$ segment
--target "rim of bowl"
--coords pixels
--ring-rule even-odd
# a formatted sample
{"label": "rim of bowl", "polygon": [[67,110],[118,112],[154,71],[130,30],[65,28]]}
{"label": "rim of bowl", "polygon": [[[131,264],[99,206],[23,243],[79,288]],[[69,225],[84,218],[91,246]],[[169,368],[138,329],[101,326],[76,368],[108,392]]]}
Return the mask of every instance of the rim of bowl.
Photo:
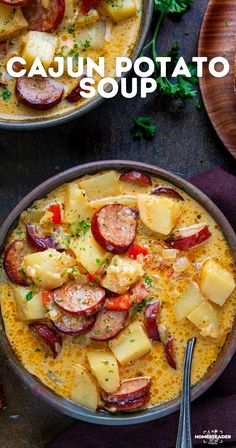
{"label": "rim of bowl", "polygon": [[[51,118],[45,119],[41,119],[33,121],[8,121],[8,119],[4,120],[0,120],[0,129],[11,130],[31,130],[38,129],[47,128],[63,124],[76,119],[82,116],[91,111],[97,107],[105,101],[105,97],[97,96],[91,100],[88,100],[83,106],[64,114],[56,116]],[[133,63],[137,59],[142,50],[151,24],[153,12],[154,4],[154,0],[143,0],[145,11],[142,16],[141,24],[140,25],[139,34],[135,43],[134,48],[130,56]],[[122,77],[125,78],[131,73],[132,69]],[[117,78],[119,84],[121,79],[122,78]]]}
{"label": "rim of bowl", "polygon": [[[236,260],[236,236],[234,231],[229,223],[223,214],[213,202],[203,193],[187,181],[168,171],[155,166],[140,162],[125,160],[105,160],[76,166],[60,173],[48,179],[35,188],[21,200],[8,216],[0,228],[0,250],[3,251],[5,241],[12,230],[17,224],[20,213],[34,201],[43,197],[51,191],[62,184],[73,180],[86,174],[95,174],[101,171],[112,169],[120,171],[131,169],[135,169],[144,171],[152,176],[161,178],[169,182],[178,187],[188,194],[206,209],[220,227],[231,249],[235,262]],[[4,330],[4,323],[0,315],[2,326],[0,333],[0,338],[2,347],[8,363],[20,379],[31,391],[35,396],[40,398],[57,411],[78,419],[92,423],[104,425],[130,425],[143,423],[157,419],[168,415],[178,410],[180,406],[180,396],[171,400],[132,414],[126,413],[127,414],[114,415],[99,411],[93,412],[78,405],[70,400],[56,394],[39,380],[36,376],[30,374],[18,360],[11,347]],[[221,352],[216,360],[201,380],[191,388],[191,397],[192,401],[204,393],[216,380],[222,373],[229,363],[236,350],[236,316],[232,329],[228,336]]]}

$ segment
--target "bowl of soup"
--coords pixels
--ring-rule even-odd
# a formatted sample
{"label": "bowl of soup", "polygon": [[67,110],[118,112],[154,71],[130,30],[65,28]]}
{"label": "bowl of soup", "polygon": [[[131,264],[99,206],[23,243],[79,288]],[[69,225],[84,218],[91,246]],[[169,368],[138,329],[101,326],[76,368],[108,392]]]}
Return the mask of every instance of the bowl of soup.
{"label": "bowl of soup", "polygon": [[202,394],[221,374],[235,352],[235,315],[236,311],[235,266],[236,241],[234,232],[218,208],[202,193],[186,181],[160,168],[142,163],[125,161],[101,161],[75,167],[53,177],[35,189],[19,203],[2,225],[1,232],[2,263],[0,293],[2,328],[0,333],[2,346],[10,365],[32,392],[58,410],[73,417],[95,423],[117,425],[141,423],[167,415],[179,408],[185,348],[188,340],[195,336],[197,340],[193,357],[192,376],[192,400]]}
{"label": "bowl of soup", "polygon": [[[114,3],[107,0],[50,0],[47,4],[37,0],[4,0],[0,6],[0,64],[1,68],[0,81],[0,127],[5,128],[17,129],[21,128],[26,129],[38,128],[56,125],[76,118],[91,110],[103,101],[102,97],[97,94],[90,100],[81,97],[80,80],[87,75],[86,63],[89,58],[96,63],[103,57],[105,61],[105,77],[115,78],[116,57],[130,57],[133,61],[140,55],[151,22],[153,6],[152,0],[118,0]],[[14,57],[22,57],[25,65],[21,65],[18,61],[12,65],[15,72],[26,69],[26,75],[17,78],[11,77],[7,71],[7,62]],[[30,69],[38,56],[48,77],[37,76],[28,77]],[[59,78],[52,77],[48,74],[48,70],[56,68],[54,59],[59,56],[64,60],[64,72]],[[83,73],[78,77],[70,77],[67,68],[69,63],[67,58],[71,59],[72,68],[78,66],[78,59],[83,60]],[[95,73],[94,78],[96,88],[101,76]]]}

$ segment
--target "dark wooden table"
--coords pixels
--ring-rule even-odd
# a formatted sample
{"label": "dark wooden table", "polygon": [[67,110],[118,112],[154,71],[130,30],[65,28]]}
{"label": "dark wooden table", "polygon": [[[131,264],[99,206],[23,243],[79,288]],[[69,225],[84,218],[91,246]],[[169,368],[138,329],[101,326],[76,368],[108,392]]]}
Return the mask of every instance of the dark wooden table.
{"label": "dark wooden table", "polygon": [[[52,175],[75,165],[90,161],[105,159],[126,159],[144,161],[173,171],[186,178],[219,165],[231,171],[235,171],[236,163],[219,140],[214,131],[204,110],[196,110],[195,100],[190,100],[185,103],[183,108],[179,108],[179,103],[170,103],[156,95],[151,95],[147,100],[137,99],[129,100],[119,97],[106,101],[96,110],[78,120],[72,122],[60,127],[32,132],[12,132],[0,131],[0,147],[1,153],[0,176],[0,223],[23,196],[34,187]],[[6,398],[6,409],[0,413],[0,448],[40,448],[56,434],[74,420],[59,414],[31,395],[4,363],[0,355],[0,375],[3,381]],[[159,40],[159,51],[164,53],[175,40],[179,42],[182,54],[189,58],[196,55],[196,51],[199,31],[207,0],[195,1],[190,12],[179,21],[168,20]],[[157,126],[156,138],[150,141],[135,141],[131,135],[132,119],[140,115],[150,115]]]}

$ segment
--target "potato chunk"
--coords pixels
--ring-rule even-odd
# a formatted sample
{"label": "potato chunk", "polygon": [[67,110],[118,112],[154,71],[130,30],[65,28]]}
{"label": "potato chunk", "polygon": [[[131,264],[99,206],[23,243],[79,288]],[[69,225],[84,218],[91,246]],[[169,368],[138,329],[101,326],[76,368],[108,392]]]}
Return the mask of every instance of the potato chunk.
{"label": "potato chunk", "polygon": [[82,264],[85,269],[92,274],[96,272],[106,259],[109,260],[111,256],[108,252],[104,251],[97,243],[94,238],[90,229],[89,229],[77,239],[74,239],[70,245],[70,248],[76,257],[77,261]]}
{"label": "potato chunk", "polygon": [[105,13],[113,20],[118,23],[119,22],[129,18],[135,15],[137,11],[137,8],[134,1],[132,0],[116,0],[112,1],[108,0],[104,0],[102,4],[102,8]]}
{"label": "potato chunk", "polygon": [[117,173],[114,171],[109,171],[102,174],[100,174],[84,180],[80,182],[80,187],[85,190],[88,198],[90,200],[102,199],[107,196],[116,196],[120,194],[120,187]]}
{"label": "potato chunk", "polygon": [[202,266],[201,279],[201,283],[200,285],[202,293],[209,299],[220,306],[224,305],[227,298],[228,298],[235,288],[235,282],[232,274],[222,267],[216,262],[213,260],[209,260]]}
{"label": "potato chunk", "polygon": [[61,286],[67,280],[67,276],[62,274],[65,270],[65,266],[63,262],[62,254],[54,249],[48,249],[42,252],[33,253],[25,256],[22,266],[25,272],[32,280],[35,284],[43,288],[48,289],[53,289]]}
{"label": "potato chunk", "polygon": [[39,57],[46,71],[52,63],[57,46],[58,41],[57,37],[52,35],[45,32],[34,31],[30,31],[27,36],[27,39],[23,51],[22,56],[25,60],[28,68],[31,67],[36,57]]}
{"label": "potato chunk", "polygon": [[219,312],[214,308],[206,301],[205,301],[192,311],[187,317],[190,321],[200,329],[201,336],[208,336],[214,338],[218,338],[220,333],[219,316]]}
{"label": "potato chunk", "polygon": [[175,312],[176,320],[179,321],[187,317],[195,308],[201,304],[204,299],[203,298],[201,294],[200,290],[198,286],[195,282],[191,282],[185,289],[181,298],[175,305],[174,308]]}
{"label": "potato chunk", "polygon": [[84,407],[92,410],[96,410],[98,405],[98,393],[96,385],[87,372],[83,367],[77,364],[75,367],[73,385],[71,395],[72,400]]}
{"label": "potato chunk", "polygon": [[113,354],[109,352],[100,350],[102,351],[89,351],[87,354],[89,365],[92,372],[96,378],[99,384],[103,390],[109,393],[113,393],[118,389],[120,384],[120,380],[117,361]]}
{"label": "potato chunk", "polygon": [[144,271],[140,263],[135,260],[129,258],[115,255],[112,259],[110,265],[108,266],[106,274],[102,282],[102,286],[109,290],[119,294],[122,294],[128,291],[131,286],[141,279],[144,274]]}
{"label": "potato chunk", "polygon": [[[13,291],[16,308],[17,317],[22,320],[33,320],[44,319],[46,312],[45,307],[42,303],[42,293],[40,292],[30,294],[31,292],[30,288],[24,287],[17,285],[11,285]],[[32,298],[30,300],[31,294]]]}
{"label": "potato chunk", "polygon": [[138,207],[141,221],[151,230],[159,233],[164,235],[168,235],[172,231],[175,226],[178,219],[181,213],[181,204],[173,199],[161,196],[159,197],[153,195],[143,194],[139,194],[138,197]]}
{"label": "potato chunk", "polygon": [[95,210],[99,209],[105,205],[116,204],[126,205],[135,208],[137,205],[137,196],[132,194],[128,195],[125,195],[109,197],[106,197],[92,201],[90,202],[90,206]]}
{"label": "potato chunk", "polygon": [[95,23],[99,20],[99,15],[97,10],[95,9],[91,9],[87,14],[83,15],[78,15],[75,21],[75,27],[76,31],[77,29],[87,27],[94,24]]}
{"label": "potato chunk", "polygon": [[90,219],[92,215],[93,211],[88,202],[85,191],[81,189],[74,183],[66,184],[65,199],[65,214],[64,214],[66,222],[71,224],[76,222]]}
{"label": "potato chunk", "polygon": [[69,19],[73,19],[74,15],[75,17],[76,7],[76,1],[74,0],[65,0],[65,20]]}
{"label": "potato chunk", "polygon": [[13,37],[23,30],[27,28],[28,24],[24,17],[22,12],[21,9],[15,9],[3,4],[0,4],[0,42],[5,41]]}
{"label": "potato chunk", "polygon": [[115,338],[109,342],[110,349],[111,349],[118,361],[122,366],[127,364],[132,361],[135,361],[149,352],[152,346],[150,341],[144,330],[143,326],[140,322],[136,321],[131,324],[125,329]]}
{"label": "potato chunk", "polygon": [[106,29],[105,25],[103,21],[99,20],[93,25],[87,27],[78,32],[76,36],[76,40],[79,49],[84,50],[88,49],[91,50],[96,50],[103,49],[103,48],[105,44],[105,35]]}

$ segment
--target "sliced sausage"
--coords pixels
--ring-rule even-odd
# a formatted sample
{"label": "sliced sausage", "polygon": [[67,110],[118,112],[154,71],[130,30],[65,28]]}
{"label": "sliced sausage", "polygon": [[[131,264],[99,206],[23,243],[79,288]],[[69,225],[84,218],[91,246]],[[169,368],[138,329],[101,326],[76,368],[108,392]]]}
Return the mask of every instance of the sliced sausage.
{"label": "sliced sausage", "polygon": [[43,236],[36,233],[35,229],[35,225],[27,224],[26,225],[27,241],[32,247],[41,251],[48,250],[46,249],[52,248],[57,250],[61,250],[61,249],[57,243],[56,243],[51,235],[47,235]]}
{"label": "sliced sausage", "polygon": [[59,26],[64,18],[65,10],[65,0],[49,0],[46,2],[43,0],[33,0],[31,3],[23,8],[23,13],[29,25],[29,29],[33,31],[52,32],[56,30]]}
{"label": "sliced sausage", "polygon": [[0,3],[6,4],[6,5],[14,7],[22,7],[26,5],[32,1],[33,0],[0,0]]}
{"label": "sliced sausage", "polygon": [[111,404],[115,406],[120,405],[127,403],[131,401],[137,400],[145,396],[149,393],[151,382],[151,377],[141,377],[133,378],[122,381],[119,389],[116,393],[112,394],[107,393],[104,391],[102,391],[102,397],[106,404]]}
{"label": "sliced sausage", "polygon": [[30,329],[40,345],[44,349],[46,354],[53,357],[55,359],[60,352],[62,347],[62,341],[60,336],[51,328],[46,324],[42,322],[35,322],[29,324]]}
{"label": "sliced sausage", "polygon": [[57,329],[63,333],[73,336],[86,333],[87,332],[91,329],[94,324],[95,320],[95,316],[80,316],[72,315],[60,309],[60,316],[59,318],[55,318],[51,317],[53,313],[49,313],[50,319],[52,320],[53,324]]}
{"label": "sliced sausage", "polygon": [[30,78],[26,76],[17,79],[16,84],[16,95],[19,101],[23,103],[24,105],[37,110],[48,110],[57,105],[61,101],[64,89],[64,87],[58,82],[50,78],[36,77]]}
{"label": "sliced sausage", "polygon": [[56,289],[53,294],[53,298],[55,303],[66,312],[77,315],[83,315],[90,316],[96,313],[100,309],[103,304],[105,300],[105,291],[101,287],[97,285],[93,285],[89,284],[87,285],[74,282],[70,282],[72,283],[65,285],[60,288]]}
{"label": "sliced sausage", "polygon": [[107,405],[106,404],[105,409],[111,412],[121,411],[125,411],[134,410],[139,408],[145,405],[149,399],[149,394],[147,394],[135,400],[129,401],[127,402],[114,405]]}
{"label": "sliced sausage", "polygon": [[123,328],[125,324],[127,317],[127,311],[110,311],[103,308],[98,314],[94,325],[92,330],[89,334],[89,337],[94,340],[101,341],[107,341],[115,337]]}
{"label": "sliced sausage", "polygon": [[152,195],[165,196],[169,197],[183,201],[184,201],[184,199],[180,194],[180,193],[171,187],[167,186],[157,186],[151,193]]}
{"label": "sliced sausage", "polygon": [[82,98],[81,93],[84,90],[80,87],[80,83],[82,79],[86,77],[86,75],[82,75],[84,76],[81,76],[75,88],[66,96],[66,100],[71,103],[74,103],[78,101]]}
{"label": "sliced sausage", "polygon": [[176,369],[176,362],[174,356],[174,337],[171,337],[168,341],[164,348],[166,359],[169,365],[174,369]]}
{"label": "sliced sausage", "polygon": [[156,301],[156,302],[151,303],[146,307],[145,314],[145,327],[148,335],[151,340],[155,341],[159,341],[160,337],[157,324],[157,320],[160,309],[160,301]]}
{"label": "sliced sausage", "polygon": [[181,251],[185,251],[194,247],[202,243],[208,239],[212,235],[207,225],[199,223],[176,231],[174,237],[166,240],[166,242],[170,247]]}
{"label": "sliced sausage", "polygon": [[25,274],[21,269],[21,266],[24,258],[29,252],[29,248],[25,240],[15,240],[13,243],[9,244],[4,253],[3,263],[4,269],[7,275],[12,282],[24,286],[26,286],[30,283]]}
{"label": "sliced sausage", "polygon": [[107,205],[103,207],[92,216],[91,229],[94,237],[98,244],[106,250],[116,254],[123,253],[128,249],[135,239],[137,223],[137,212],[130,207],[117,204],[110,205]]}
{"label": "sliced sausage", "polygon": [[135,185],[146,186],[152,185],[152,181],[150,176],[141,172],[135,171],[128,171],[130,172],[126,172],[120,175],[119,180],[123,182],[135,184]]}

